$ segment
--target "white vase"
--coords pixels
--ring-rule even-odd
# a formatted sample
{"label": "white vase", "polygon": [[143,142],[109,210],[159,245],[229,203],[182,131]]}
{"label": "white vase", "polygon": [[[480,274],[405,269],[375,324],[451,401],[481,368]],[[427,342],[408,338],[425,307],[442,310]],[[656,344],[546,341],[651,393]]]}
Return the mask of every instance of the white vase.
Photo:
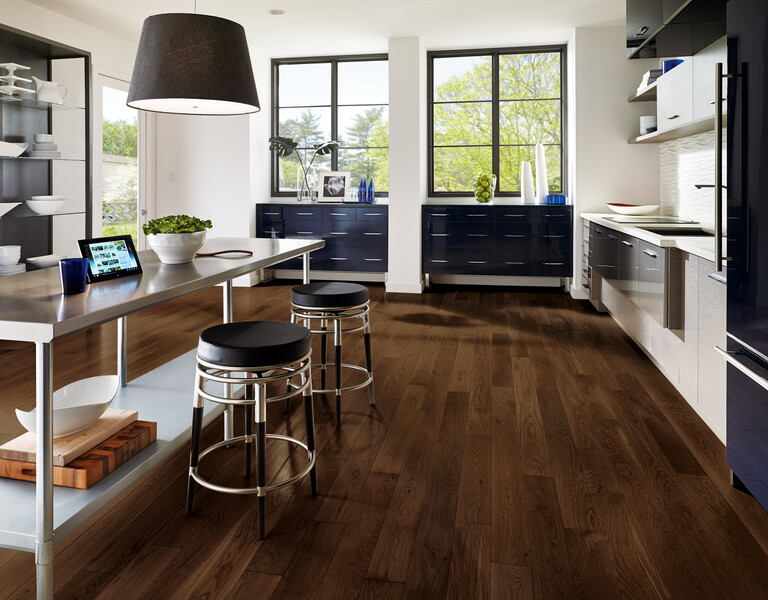
{"label": "white vase", "polygon": [[536,200],[538,204],[546,204],[546,196],[549,194],[546,161],[545,153],[543,144],[536,144]]}
{"label": "white vase", "polygon": [[527,161],[521,161],[521,201],[526,204],[535,202],[535,192],[531,164]]}
{"label": "white vase", "polygon": [[147,241],[151,249],[155,252],[162,263],[167,264],[180,264],[192,262],[196,253],[202,245],[205,239],[206,230],[192,233],[163,233],[147,235]]}

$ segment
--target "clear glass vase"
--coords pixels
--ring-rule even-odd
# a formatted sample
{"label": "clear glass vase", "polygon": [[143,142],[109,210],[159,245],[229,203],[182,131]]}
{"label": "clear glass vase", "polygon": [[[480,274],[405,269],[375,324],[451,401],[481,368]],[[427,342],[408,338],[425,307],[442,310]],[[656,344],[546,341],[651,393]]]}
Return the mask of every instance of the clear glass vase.
{"label": "clear glass vase", "polygon": [[297,170],[297,180],[296,184],[297,194],[297,200],[300,202],[312,202],[315,198],[317,183],[317,170],[312,166],[307,169],[306,172],[299,166]]}

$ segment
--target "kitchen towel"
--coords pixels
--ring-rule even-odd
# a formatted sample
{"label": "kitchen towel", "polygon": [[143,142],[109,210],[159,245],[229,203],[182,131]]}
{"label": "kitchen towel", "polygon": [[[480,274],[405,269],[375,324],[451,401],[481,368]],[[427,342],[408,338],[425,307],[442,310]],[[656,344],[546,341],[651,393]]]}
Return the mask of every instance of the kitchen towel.
{"label": "kitchen towel", "polygon": [[536,202],[543,205],[546,201],[546,197],[549,193],[545,154],[543,144],[539,143],[536,146]]}
{"label": "kitchen towel", "polygon": [[526,161],[521,161],[521,174],[520,178],[521,184],[521,201],[524,203],[535,203],[535,194],[532,171],[530,162]]}

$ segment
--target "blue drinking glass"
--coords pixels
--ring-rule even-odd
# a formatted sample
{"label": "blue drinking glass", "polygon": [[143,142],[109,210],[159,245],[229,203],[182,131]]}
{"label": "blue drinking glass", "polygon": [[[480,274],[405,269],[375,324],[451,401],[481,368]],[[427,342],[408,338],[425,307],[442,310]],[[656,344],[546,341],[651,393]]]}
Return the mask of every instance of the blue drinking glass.
{"label": "blue drinking glass", "polygon": [[84,258],[66,258],[59,261],[62,289],[62,293],[67,295],[72,294],[82,293],[85,289],[88,264],[88,259]]}

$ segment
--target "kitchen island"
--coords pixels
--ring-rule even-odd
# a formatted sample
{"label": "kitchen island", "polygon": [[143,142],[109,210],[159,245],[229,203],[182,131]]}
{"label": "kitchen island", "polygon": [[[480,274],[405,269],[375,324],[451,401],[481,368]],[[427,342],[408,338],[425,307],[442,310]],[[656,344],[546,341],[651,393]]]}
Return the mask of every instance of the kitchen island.
{"label": "kitchen island", "polygon": [[[231,279],[288,259],[301,256],[324,246],[322,241],[233,238],[215,238],[206,242],[200,252],[212,252],[228,249],[249,249],[253,256],[232,255],[198,258],[191,263],[179,265],[162,265],[152,251],[139,252],[144,274],[88,285],[85,293],[68,296],[61,295],[58,268],[49,268],[0,279],[0,339],[33,342],[36,346],[36,401],[38,437],[36,471],[39,475],[35,484],[20,481],[0,480],[0,546],[35,552],[37,567],[37,598],[53,598],[53,545],[61,541],[134,483],[160,464],[188,440],[195,364],[194,350],[125,385],[127,380],[125,316],[138,311],[217,284],[224,284],[224,322],[232,321]],[[118,372],[124,385],[113,402],[115,408],[137,410],[142,419],[158,422],[157,441],[86,491],[52,486],[52,341],[113,320],[118,322]],[[206,407],[206,424],[221,412],[221,408]],[[304,278],[308,280],[308,260],[305,260]],[[225,436],[232,432],[225,418]]]}

